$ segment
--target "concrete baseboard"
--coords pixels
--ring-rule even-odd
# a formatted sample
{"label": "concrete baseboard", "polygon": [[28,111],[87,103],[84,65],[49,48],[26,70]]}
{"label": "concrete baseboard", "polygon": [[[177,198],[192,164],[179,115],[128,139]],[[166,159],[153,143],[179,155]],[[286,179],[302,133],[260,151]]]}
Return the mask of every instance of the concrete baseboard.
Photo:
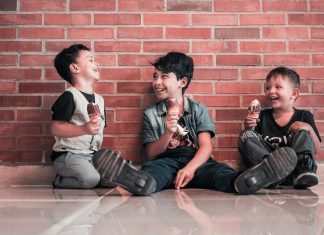
{"label": "concrete baseboard", "polygon": [[[0,166],[0,186],[51,186],[54,178],[56,174],[55,170],[52,165],[22,165],[16,166]],[[324,180],[324,163],[320,163],[322,164],[318,164],[318,175],[321,180]]]}

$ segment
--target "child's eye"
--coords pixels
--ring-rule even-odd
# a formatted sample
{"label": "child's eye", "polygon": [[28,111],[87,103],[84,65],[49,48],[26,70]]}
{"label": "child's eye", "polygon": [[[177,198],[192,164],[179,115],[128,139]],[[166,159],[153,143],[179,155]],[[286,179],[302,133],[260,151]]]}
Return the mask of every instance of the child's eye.
{"label": "child's eye", "polygon": [[277,89],[283,88],[280,86],[276,86],[276,90]]}
{"label": "child's eye", "polygon": [[267,85],[266,90],[270,90],[270,87],[268,86]]}
{"label": "child's eye", "polygon": [[158,79],[158,76],[155,72],[153,75],[153,79],[156,80]]}
{"label": "child's eye", "polygon": [[161,76],[163,77],[161,78],[165,79],[169,77],[165,74]]}

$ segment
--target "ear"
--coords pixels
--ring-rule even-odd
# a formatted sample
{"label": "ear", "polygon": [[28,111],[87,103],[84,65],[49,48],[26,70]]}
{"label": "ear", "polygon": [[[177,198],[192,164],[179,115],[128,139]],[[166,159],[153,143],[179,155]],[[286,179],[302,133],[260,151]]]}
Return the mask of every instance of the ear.
{"label": "ear", "polygon": [[186,87],[188,83],[188,81],[187,77],[183,77],[180,81],[180,83],[179,87],[182,88]]}
{"label": "ear", "polygon": [[294,88],[293,91],[291,98],[291,99],[296,100],[298,97],[300,93],[300,92],[299,88]]}
{"label": "ear", "polygon": [[72,65],[71,63],[69,67],[71,72],[74,73],[79,73],[80,72],[79,68],[77,64],[72,63]]}

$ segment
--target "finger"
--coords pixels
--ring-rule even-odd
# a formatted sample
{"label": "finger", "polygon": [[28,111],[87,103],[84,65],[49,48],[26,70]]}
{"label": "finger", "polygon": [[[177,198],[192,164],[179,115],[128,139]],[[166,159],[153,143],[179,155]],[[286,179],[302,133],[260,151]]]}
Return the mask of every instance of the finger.
{"label": "finger", "polygon": [[177,183],[176,181],[176,189],[180,189],[180,187],[183,182],[185,178],[185,174],[181,172],[180,173]]}
{"label": "finger", "polygon": [[180,188],[183,188],[192,180],[188,177],[186,177],[184,181],[181,185]]}

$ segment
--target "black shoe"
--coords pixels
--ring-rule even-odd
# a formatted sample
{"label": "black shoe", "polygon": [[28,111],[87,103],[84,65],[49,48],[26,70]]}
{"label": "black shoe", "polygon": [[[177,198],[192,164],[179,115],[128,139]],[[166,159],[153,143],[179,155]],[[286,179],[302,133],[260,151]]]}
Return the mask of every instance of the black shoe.
{"label": "black shoe", "polygon": [[237,193],[242,194],[250,194],[254,193],[260,189],[279,181],[287,177],[294,169],[297,163],[297,156],[294,150],[288,147],[284,147],[276,150],[269,154],[262,162],[255,166],[245,171],[239,175],[236,179],[234,184],[236,189]]}
{"label": "black shoe", "polygon": [[154,192],[156,187],[156,183],[153,177],[147,173],[139,170],[129,164],[117,153],[111,150],[106,149],[102,149],[95,154],[93,158],[93,162],[95,167],[99,173],[101,177],[101,182],[110,182],[114,184],[118,185],[124,188],[132,193],[136,195],[149,195]]}
{"label": "black shoe", "polygon": [[294,188],[299,189],[305,189],[313,186],[318,184],[319,181],[317,176],[313,169],[314,161],[310,155],[304,154],[302,155],[298,155],[298,159],[297,166],[295,170],[297,175],[294,181]]}

